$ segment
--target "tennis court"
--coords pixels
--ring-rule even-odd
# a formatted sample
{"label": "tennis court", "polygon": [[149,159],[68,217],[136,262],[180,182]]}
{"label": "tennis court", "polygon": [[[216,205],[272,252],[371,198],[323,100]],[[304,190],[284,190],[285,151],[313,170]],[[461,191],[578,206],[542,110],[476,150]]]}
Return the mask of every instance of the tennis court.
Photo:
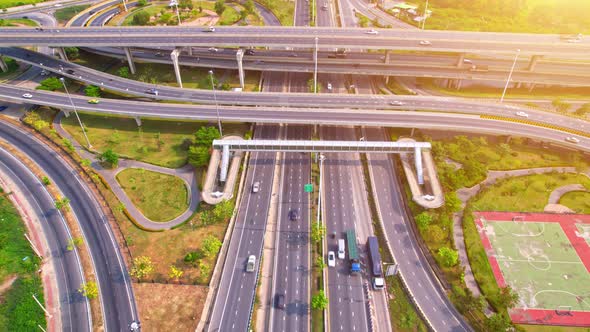
{"label": "tennis court", "polygon": [[514,323],[554,325],[590,326],[590,215],[527,213],[480,212],[476,214],[476,224],[499,287],[509,285],[519,294],[519,303],[509,312]]}

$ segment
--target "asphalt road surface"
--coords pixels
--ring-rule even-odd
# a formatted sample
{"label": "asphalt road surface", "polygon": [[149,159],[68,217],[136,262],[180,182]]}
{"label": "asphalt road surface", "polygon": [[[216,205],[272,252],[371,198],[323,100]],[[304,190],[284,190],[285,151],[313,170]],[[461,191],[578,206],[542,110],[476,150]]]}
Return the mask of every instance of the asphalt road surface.
{"label": "asphalt road surface", "polygon": [[67,251],[67,245],[72,236],[65,221],[55,206],[55,202],[39,179],[21,162],[9,153],[0,148],[0,171],[10,177],[33,209],[34,215],[40,216],[39,220],[50,251],[50,257],[46,257],[53,266],[55,273],[55,280],[58,291],[59,308],[57,308],[61,314],[61,324],[62,331],[92,331],[92,323],[89,302],[78,290],[84,282],[82,267],[77,251]]}
{"label": "asphalt road surface", "polygon": [[106,217],[96,202],[88,187],[79,176],[76,171],[72,169],[53,151],[27,133],[13,127],[6,123],[0,122],[0,137],[27,155],[39,165],[47,174],[62,192],[64,197],[70,198],[70,207],[77,218],[83,232],[86,244],[88,245],[96,274],[101,298],[106,327],[107,331],[122,331],[128,329],[130,323],[138,319],[133,292],[127,270],[115,239]]}

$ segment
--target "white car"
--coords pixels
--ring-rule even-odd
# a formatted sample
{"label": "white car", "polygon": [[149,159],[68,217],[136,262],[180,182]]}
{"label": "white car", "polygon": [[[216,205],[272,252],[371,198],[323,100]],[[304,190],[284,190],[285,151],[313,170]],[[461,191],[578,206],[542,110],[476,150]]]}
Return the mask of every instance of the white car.
{"label": "white car", "polygon": [[565,140],[569,142],[574,143],[576,144],[580,142],[580,140],[578,138],[574,137],[566,137]]}
{"label": "white car", "polygon": [[215,27],[213,26],[209,26],[208,28],[203,31],[205,32],[215,32]]}
{"label": "white car", "polygon": [[331,83],[327,83],[327,88],[330,92],[332,89],[332,84]]}
{"label": "white car", "polygon": [[377,35],[379,32],[373,29],[370,30],[364,33],[367,33],[365,34]]}
{"label": "white car", "polygon": [[258,193],[260,189],[260,181],[259,183],[258,181],[254,183],[252,187],[252,192],[254,193]]}
{"label": "white car", "polygon": [[328,254],[328,266],[331,267],[335,267],[336,261],[335,257],[335,253],[333,251],[329,251]]}
{"label": "white car", "polygon": [[575,38],[571,38],[573,39],[568,39],[567,42],[570,43],[580,43],[581,41],[581,39]]}
{"label": "white car", "polygon": [[212,192],[211,195],[211,196],[215,198],[219,198],[223,196],[223,192],[217,191],[216,192]]}
{"label": "white car", "polygon": [[403,106],[404,104],[403,102],[395,100],[396,101],[391,101],[389,104],[393,106]]}
{"label": "white car", "polygon": [[419,43],[419,44],[424,46],[427,45],[432,45],[430,41],[426,40],[421,40]]}
{"label": "white car", "polygon": [[428,201],[432,201],[436,198],[432,195],[423,195],[423,198]]}
{"label": "white car", "polygon": [[29,93],[26,93],[22,95],[23,98],[30,99],[34,96],[33,95]]}
{"label": "white car", "polygon": [[515,113],[517,114],[516,115],[520,117],[523,117],[528,118],[529,116],[526,112],[520,111]]}
{"label": "white car", "polygon": [[213,47],[212,47],[207,50],[210,52],[211,52],[215,53],[219,51],[217,48]]}
{"label": "white car", "polygon": [[463,59],[463,63],[469,64],[473,64],[472,60],[468,59]]}
{"label": "white car", "polygon": [[255,270],[256,262],[256,258],[254,255],[250,255],[247,262],[246,269],[247,272],[254,272]]}

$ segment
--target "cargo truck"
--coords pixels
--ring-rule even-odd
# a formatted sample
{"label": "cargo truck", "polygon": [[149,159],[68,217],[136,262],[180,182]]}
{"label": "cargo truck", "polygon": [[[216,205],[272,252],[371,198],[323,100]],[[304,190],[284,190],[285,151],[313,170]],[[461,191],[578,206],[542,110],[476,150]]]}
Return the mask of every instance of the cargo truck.
{"label": "cargo truck", "polygon": [[357,245],[356,239],[356,235],[354,229],[346,231],[349,258],[351,265],[351,273],[357,273],[361,271]]}
{"label": "cargo truck", "polygon": [[377,238],[373,236],[368,237],[367,244],[369,253],[369,257],[372,271],[373,279],[372,281],[373,287],[376,290],[384,288],[384,282],[382,264],[381,258],[379,250],[379,246]]}

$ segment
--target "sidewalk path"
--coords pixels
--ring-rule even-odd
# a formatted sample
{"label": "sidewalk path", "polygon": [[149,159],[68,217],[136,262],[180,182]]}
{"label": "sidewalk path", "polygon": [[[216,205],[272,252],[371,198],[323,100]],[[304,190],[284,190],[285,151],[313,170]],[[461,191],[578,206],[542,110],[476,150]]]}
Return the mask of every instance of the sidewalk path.
{"label": "sidewalk path", "polygon": [[[154,165],[134,160],[124,159],[120,159],[117,169],[106,169],[101,166],[94,153],[89,152],[80,145],[61,125],[61,120],[65,114],[61,111],[55,118],[53,124],[54,128],[61,136],[70,140],[74,146],[78,154],[83,158],[91,160],[91,166],[103,177],[117,197],[125,206],[129,213],[141,227],[151,230],[167,230],[182,223],[192,216],[197,209],[200,200],[200,196],[195,175],[194,168],[190,165],[186,165],[180,168],[172,169]],[[121,187],[116,179],[116,175],[121,171],[128,168],[142,168],[147,170],[176,176],[182,179],[186,184],[190,199],[189,208],[179,216],[172,220],[165,222],[155,222],[145,217],[132,202]]]}

